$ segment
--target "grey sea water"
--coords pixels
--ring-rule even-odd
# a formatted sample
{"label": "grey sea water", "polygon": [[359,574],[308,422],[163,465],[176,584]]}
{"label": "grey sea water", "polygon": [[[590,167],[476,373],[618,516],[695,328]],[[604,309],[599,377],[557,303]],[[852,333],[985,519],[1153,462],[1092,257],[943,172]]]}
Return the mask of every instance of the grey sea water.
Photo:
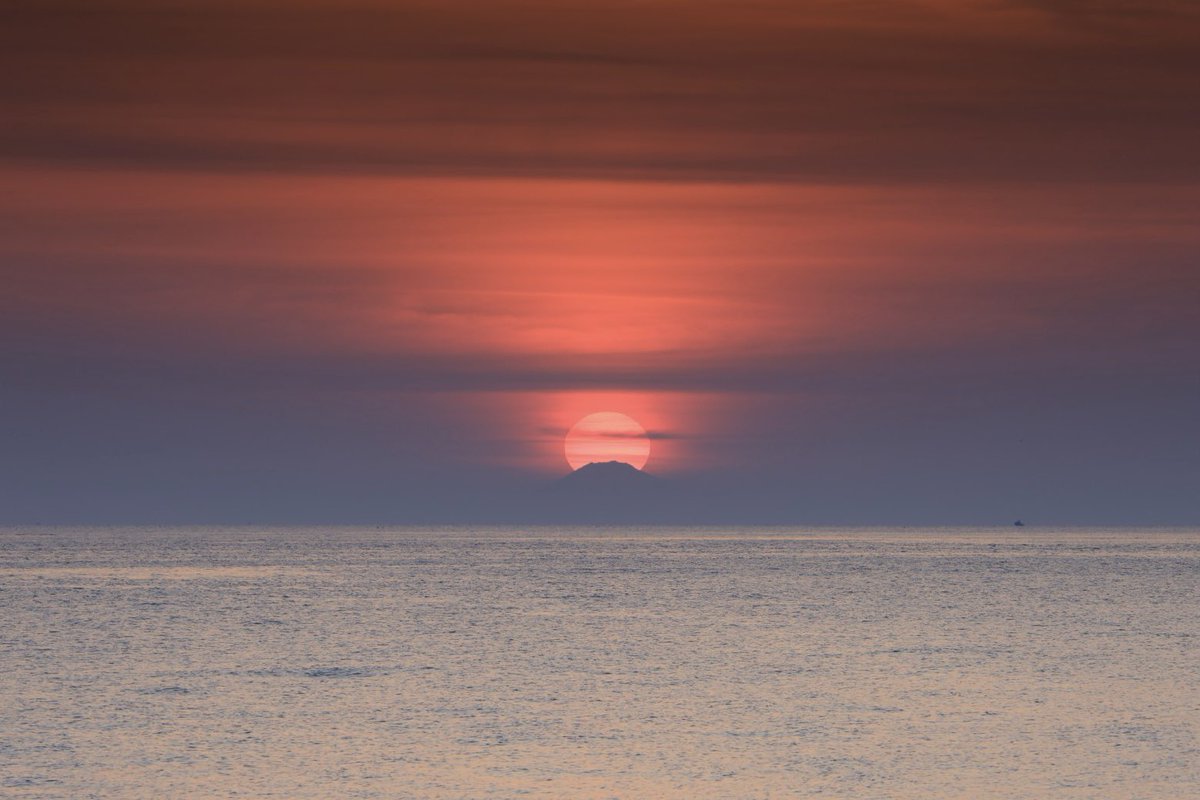
{"label": "grey sea water", "polygon": [[790,798],[1200,798],[1200,530],[964,530],[230,529],[23,529],[0,530],[0,796],[7,798]]}

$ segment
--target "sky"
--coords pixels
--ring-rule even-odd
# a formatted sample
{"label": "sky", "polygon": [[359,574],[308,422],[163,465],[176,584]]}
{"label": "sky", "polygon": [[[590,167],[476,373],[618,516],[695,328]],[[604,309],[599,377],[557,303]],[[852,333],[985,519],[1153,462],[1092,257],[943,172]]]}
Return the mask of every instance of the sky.
{"label": "sky", "polygon": [[616,411],[638,421],[653,443],[646,470],[675,486],[680,521],[860,524],[1200,524],[1200,7],[1189,0],[376,0],[17,0],[0,14],[0,523],[514,522],[536,517],[538,490],[568,472],[562,437],[584,415]]}

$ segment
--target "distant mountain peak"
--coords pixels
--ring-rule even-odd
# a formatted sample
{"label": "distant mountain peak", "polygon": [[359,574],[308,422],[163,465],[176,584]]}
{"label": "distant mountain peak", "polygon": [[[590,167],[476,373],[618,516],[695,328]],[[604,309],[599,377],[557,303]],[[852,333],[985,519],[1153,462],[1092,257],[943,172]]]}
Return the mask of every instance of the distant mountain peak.
{"label": "distant mountain peak", "polygon": [[646,487],[657,481],[655,477],[634,467],[628,463],[616,461],[591,462],[564,476],[556,482],[558,486],[591,487],[599,489],[621,489],[629,487]]}
{"label": "distant mountain peak", "polygon": [[628,474],[635,474],[650,477],[650,475],[626,462],[614,460],[603,462],[591,462],[575,470],[566,477],[583,473],[593,473],[598,474],[602,472],[613,474],[621,473]]}
{"label": "distant mountain peak", "polygon": [[547,518],[583,523],[638,522],[661,518],[673,508],[669,482],[640,470],[625,462],[610,461],[589,463],[549,484],[539,511]]}

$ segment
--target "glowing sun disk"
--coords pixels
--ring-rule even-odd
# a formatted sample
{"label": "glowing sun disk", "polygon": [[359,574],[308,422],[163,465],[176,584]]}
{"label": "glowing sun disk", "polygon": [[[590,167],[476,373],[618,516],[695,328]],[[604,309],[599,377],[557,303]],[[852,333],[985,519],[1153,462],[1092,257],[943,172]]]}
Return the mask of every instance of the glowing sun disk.
{"label": "glowing sun disk", "polygon": [[628,464],[640,470],[647,464],[650,452],[650,440],[644,428],[629,416],[616,412],[598,412],[587,416],[577,422],[566,435],[564,443],[565,456],[572,469],[578,469],[590,463],[616,461]]}

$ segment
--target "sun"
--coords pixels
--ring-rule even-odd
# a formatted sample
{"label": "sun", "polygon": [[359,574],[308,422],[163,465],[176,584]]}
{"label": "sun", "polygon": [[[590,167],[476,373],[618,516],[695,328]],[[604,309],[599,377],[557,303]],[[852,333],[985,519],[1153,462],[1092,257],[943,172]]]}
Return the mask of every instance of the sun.
{"label": "sun", "polygon": [[576,470],[590,463],[616,461],[626,463],[640,470],[646,465],[650,454],[650,440],[644,428],[632,418],[619,412],[597,412],[589,415],[578,421],[566,435],[564,443],[565,457],[572,469]]}

